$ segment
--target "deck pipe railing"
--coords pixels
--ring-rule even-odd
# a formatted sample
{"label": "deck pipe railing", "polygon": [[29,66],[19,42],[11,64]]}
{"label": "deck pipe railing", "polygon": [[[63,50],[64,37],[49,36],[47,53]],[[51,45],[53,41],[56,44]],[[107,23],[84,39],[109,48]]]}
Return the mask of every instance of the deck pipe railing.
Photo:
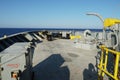
{"label": "deck pipe railing", "polygon": [[[113,50],[109,49],[103,45],[100,46],[101,50],[100,62],[98,66],[99,71],[98,72],[98,77],[99,75],[98,80],[103,80],[103,78],[105,74],[112,78],[114,80],[120,80],[120,76],[119,72],[120,72],[119,68],[120,66],[119,67],[120,61],[119,63],[120,57],[120,52]],[[109,63],[111,62],[108,62],[108,58],[111,57],[107,55],[112,54],[115,56],[114,67],[113,73],[111,73],[107,70],[108,64]]]}

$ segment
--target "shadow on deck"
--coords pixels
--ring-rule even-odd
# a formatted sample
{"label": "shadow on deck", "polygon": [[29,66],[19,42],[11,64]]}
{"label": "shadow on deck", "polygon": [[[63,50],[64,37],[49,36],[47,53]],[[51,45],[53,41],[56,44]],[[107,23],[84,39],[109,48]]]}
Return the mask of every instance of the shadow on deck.
{"label": "shadow on deck", "polygon": [[84,69],[83,74],[83,80],[97,80],[98,79],[97,76],[97,71],[96,71],[94,66],[91,62],[90,64],[89,62],[88,69]]}
{"label": "shadow on deck", "polygon": [[46,59],[38,64],[34,67],[33,66],[34,75],[34,79],[32,80],[69,80],[70,76],[70,73],[68,67],[66,66],[61,67],[61,66],[65,61],[61,55],[59,54],[54,54],[50,56]]}

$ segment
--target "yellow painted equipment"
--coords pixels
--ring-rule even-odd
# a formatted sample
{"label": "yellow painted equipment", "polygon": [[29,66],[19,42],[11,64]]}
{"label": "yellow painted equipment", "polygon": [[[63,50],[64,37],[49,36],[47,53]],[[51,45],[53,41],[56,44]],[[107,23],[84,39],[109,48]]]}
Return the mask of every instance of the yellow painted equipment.
{"label": "yellow painted equipment", "polygon": [[108,18],[104,20],[104,27],[107,28],[105,27],[110,27],[117,23],[120,23],[120,20],[118,19],[110,18]]}
{"label": "yellow painted equipment", "polygon": [[[120,28],[119,30],[120,25],[119,27],[120,21],[119,19],[112,18],[108,18],[104,20],[104,28],[105,30],[108,26],[108,29],[109,27],[111,31],[111,33],[115,35],[114,38],[111,34],[112,42],[110,43],[114,44],[112,47],[112,49],[110,49],[107,47],[105,47],[109,45],[101,45],[100,47],[101,51],[100,60],[98,67],[99,72],[98,70],[98,77],[99,75],[98,80],[103,80],[103,78],[105,74],[110,78],[112,78],[112,80],[120,80],[120,64],[119,66],[120,62],[120,55],[119,46],[120,42],[119,44],[120,41],[119,36],[120,36],[119,32]],[[110,69],[113,71],[111,73],[108,69],[109,65],[108,64],[112,62],[107,59],[110,59],[110,57],[113,62],[111,63],[113,63],[112,67],[114,68]],[[109,56],[107,55],[111,55],[115,57],[113,59]],[[105,31],[106,37],[107,35],[106,33],[108,32]],[[114,27],[112,28],[110,28],[110,27]],[[113,42],[117,41],[116,42],[116,43]]]}
{"label": "yellow painted equipment", "polygon": [[[99,75],[98,80],[101,80],[101,76],[103,78],[105,74],[112,78],[114,80],[120,80],[119,76],[118,78],[119,74],[118,76],[119,68],[119,64],[120,56],[120,52],[109,49],[103,45],[101,47],[100,45],[101,53],[100,62],[98,66],[99,71],[98,72],[98,77]],[[109,57],[108,54],[114,54],[116,58],[115,59],[114,72],[112,75],[110,72],[109,73],[107,69],[108,57]]]}
{"label": "yellow painted equipment", "polygon": [[82,37],[80,35],[74,36],[72,36],[71,34],[70,39],[80,39]]}

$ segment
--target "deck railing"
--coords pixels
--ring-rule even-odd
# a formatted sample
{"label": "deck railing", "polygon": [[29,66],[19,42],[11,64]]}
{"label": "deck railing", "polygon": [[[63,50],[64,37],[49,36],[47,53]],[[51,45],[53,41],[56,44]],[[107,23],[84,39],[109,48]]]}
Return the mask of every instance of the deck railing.
{"label": "deck railing", "polygon": [[[120,62],[119,64],[120,56],[120,52],[109,49],[103,45],[101,46],[100,47],[101,51],[100,62],[98,66],[99,71],[98,72],[98,77],[99,75],[98,80],[103,80],[103,78],[105,74],[110,77],[114,80],[120,80],[119,76],[120,76],[119,74],[118,76],[119,72],[118,74],[119,70],[119,66]],[[108,65],[107,64],[109,63],[108,60],[109,57],[108,54],[112,54],[115,55],[114,68],[113,74],[108,71],[107,69]]]}

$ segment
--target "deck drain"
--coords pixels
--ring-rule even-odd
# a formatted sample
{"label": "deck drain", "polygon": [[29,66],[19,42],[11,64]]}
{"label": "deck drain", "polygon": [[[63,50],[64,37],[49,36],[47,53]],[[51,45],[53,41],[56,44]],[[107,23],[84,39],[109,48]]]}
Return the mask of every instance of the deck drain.
{"label": "deck drain", "polygon": [[68,53],[69,56],[74,57],[78,57],[78,55],[73,53]]}
{"label": "deck drain", "polygon": [[67,62],[72,62],[72,60],[70,58],[66,57],[64,57],[64,60]]}

